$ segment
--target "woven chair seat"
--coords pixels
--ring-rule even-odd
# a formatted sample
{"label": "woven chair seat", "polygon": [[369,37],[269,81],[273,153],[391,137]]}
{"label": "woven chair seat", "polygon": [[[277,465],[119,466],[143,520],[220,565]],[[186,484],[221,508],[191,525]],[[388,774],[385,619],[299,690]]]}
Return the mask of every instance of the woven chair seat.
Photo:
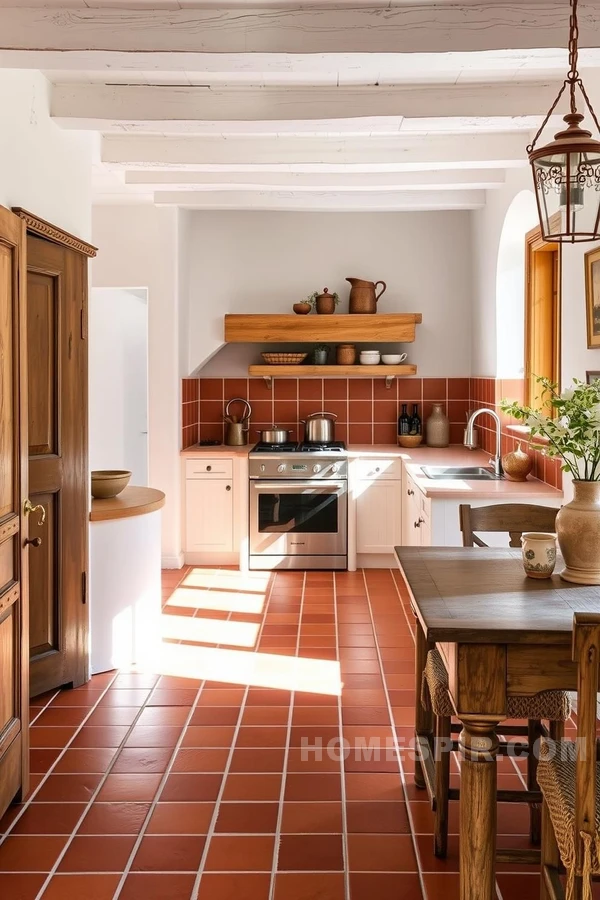
{"label": "woven chair seat", "polygon": [[[557,721],[565,721],[570,717],[571,708],[568,692],[558,691],[545,691],[533,696],[510,696],[507,701],[507,718],[527,720],[527,719]],[[447,671],[441,655],[436,648],[428,652],[422,686],[422,701],[425,700],[425,683],[428,689],[434,714],[439,717],[450,717],[456,714],[451,701]]]}
{"label": "woven chair seat", "polygon": [[[548,808],[562,861],[567,871],[567,881],[566,898],[570,900],[573,894],[573,880],[576,875],[584,876],[583,896],[584,900],[592,900],[592,892],[590,876],[600,874],[600,807],[596,805],[595,820],[595,836],[582,835],[585,851],[582,871],[575,870],[575,793],[576,771],[576,743],[565,740],[558,742],[542,739],[537,774],[538,782]],[[596,793],[600,797],[600,765],[596,765]]]}

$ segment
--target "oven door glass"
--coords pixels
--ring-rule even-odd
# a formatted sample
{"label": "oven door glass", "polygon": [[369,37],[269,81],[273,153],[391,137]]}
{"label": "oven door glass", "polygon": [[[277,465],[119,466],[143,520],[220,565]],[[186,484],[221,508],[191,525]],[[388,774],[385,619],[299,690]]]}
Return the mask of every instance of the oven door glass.
{"label": "oven door glass", "polygon": [[268,484],[253,482],[251,501],[251,552],[274,554],[346,554],[346,529],[347,505],[346,484],[338,482],[290,484],[273,482]]}

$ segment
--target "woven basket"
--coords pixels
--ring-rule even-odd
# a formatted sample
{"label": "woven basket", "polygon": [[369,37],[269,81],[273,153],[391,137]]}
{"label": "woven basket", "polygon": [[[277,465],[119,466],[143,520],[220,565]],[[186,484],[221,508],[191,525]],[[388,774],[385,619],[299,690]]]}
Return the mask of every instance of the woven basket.
{"label": "woven basket", "polygon": [[272,365],[298,365],[304,361],[308,354],[306,353],[280,352],[263,352],[261,355],[266,363]]}

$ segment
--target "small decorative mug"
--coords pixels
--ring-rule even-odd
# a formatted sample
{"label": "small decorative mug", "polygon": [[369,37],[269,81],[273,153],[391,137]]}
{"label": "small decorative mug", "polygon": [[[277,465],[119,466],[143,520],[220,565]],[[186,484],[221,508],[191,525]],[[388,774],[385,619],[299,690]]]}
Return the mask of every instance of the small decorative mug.
{"label": "small decorative mug", "polygon": [[523,563],[526,575],[532,578],[543,579],[552,577],[556,562],[556,544],[557,536],[553,533],[545,533],[529,532],[522,534],[521,538],[523,557]]}

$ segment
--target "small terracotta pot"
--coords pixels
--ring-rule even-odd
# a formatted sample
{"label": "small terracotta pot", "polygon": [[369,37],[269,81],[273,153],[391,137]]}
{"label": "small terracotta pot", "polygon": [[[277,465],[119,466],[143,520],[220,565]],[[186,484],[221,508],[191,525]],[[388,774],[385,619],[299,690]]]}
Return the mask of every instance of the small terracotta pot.
{"label": "small terracotta pot", "polygon": [[558,541],[565,564],[565,568],[560,574],[563,579],[570,582],[589,585],[600,585],[600,482],[573,480],[574,499],[559,510],[556,521]]}
{"label": "small terracotta pot", "polygon": [[311,304],[303,302],[293,304],[293,310],[295,314],[302,315],[308,315],[311,311]]}
{"label": "small terracotta pot", "polygon": [[526,452],[522,450],[521,442],[518,442],[516,450],[507,454],[502,457],[502,465],[505,473],[511,481],[525,482],[533,467],[533,460]]}

